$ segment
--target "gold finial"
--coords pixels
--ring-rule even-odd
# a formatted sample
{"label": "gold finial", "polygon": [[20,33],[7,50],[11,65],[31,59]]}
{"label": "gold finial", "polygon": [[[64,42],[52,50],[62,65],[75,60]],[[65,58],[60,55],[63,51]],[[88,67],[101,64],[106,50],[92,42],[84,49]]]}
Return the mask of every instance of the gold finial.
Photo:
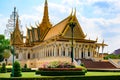
{"label": "gold finial", "polygon": [[[74,12],[74,13],[71,19],[71,22],[73,22],[75,18],[76,14],[76,8]],[[72,12],[73,14],[73,11]]]}
{"label": "gold finial", "polygon": [[28,29],[28,27],[26,26],[27,31]]}
{"label": "gold finial", "polygon": [[98,41],[98,37],[97,36],[96,41]]}
{"label": "gold finial", "polygon": [[70,15],[71,17],[73,13],[73,7]]}
{"label": "gold finial", "polygon": [[38,28],[38,25],[35,21],[35,24]]}
{"label": "gold finial", "polygon": [[76,8],[75,8],[73,16],[76,16]]}
{"label": "gold finial", "polygon": [[29,27],[31,27],[31,23],[29,23]]}
{"label": "gold finial", "polygon": [[90,36],[89,39],[90,41]]}
{"label": "gold finial", "polygon": [[47,0],[45,0],[45,5],[47,5]]}
{"label": "gold finial", "polygon": [[26,29],[28,29],[27,24],[25,25],[26,27]]}
{"label": "gold finial", "polygon": [[102,44],[104,44],[104,40],[103,38]]}
{"label": "gold finial", "polygon": [[86,38],[87,36],[87,32],[85,36]]}
{"label": "gold finial", "polygon": [[38,22],[38,26],[40,24],[38,20],[37,24]]}

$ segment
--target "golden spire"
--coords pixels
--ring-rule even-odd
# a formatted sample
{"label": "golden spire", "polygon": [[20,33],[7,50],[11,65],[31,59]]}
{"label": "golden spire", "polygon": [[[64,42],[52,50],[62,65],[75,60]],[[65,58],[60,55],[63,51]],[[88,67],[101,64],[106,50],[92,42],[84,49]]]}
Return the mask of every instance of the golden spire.
{"label": "golden spire", "polygon": [[16,21],[16,25],[15,29],[18,30],[19,30],[19,26],[18,15],[17,16]]}
{"label": "golden spire", "polygon": [[20,31],[19,27],[19,23],[18,14],[16,17],[16,23],[15,28],[12,35],[13,36],[12,39],[11,44],[13,45],[17,45],[15,46],[19,45],[23,45],[23,36]]}
{"label": "golden spire", "polygon": [[45,0],[44,12],[43,21],[44,22],[48,21],[49,23],[49,19],[48,10],[48,5],[47,0]]}
{"label": "golden spire", "polygon": [[45,0],[45,5],[47,5],[47,0]]}
{"label": "golden spire", "polygon": [[[71,19],[71,22],[73,22],[76,16],[76,9],[75,7],[74,13]],[[72,9],[71,16],[73,12],[73,11]]]}

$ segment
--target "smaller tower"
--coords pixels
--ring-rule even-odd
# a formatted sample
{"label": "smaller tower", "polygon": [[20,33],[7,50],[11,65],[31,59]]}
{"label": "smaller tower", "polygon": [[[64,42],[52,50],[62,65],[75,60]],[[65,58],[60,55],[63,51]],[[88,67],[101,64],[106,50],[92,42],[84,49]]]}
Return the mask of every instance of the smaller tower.
{"label": "smaller tower", "polygon": [[19,20],[18,22],[19,18],[18,20],[18,14],[16,20],[15,28],[13,32],[12,34],[11,32],[10,43],[11,45],[18,46],[22,46],[23,44],[23,36],[20,31],[19,26]]}

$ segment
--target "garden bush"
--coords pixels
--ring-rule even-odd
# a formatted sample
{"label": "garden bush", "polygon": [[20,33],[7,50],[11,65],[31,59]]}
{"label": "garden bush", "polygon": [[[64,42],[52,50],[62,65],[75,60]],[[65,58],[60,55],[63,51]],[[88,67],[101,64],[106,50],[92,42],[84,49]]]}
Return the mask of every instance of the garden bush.
{"label": "garden bush", "polygon": [[27,69],[27,64],[25,64],[24,67],[24,69]]}
{"label": "garden bush", "polygon": [[1,68],[0,71],[2,73],[6,73],[7,72],[6,65],[7,64],[3,63]]}
{"label": "garden bush", "polygon": [[[19,77],[22,76],[21,72],[21,68],[19,62],[15,61],[13,67],[14,65],[14,74],[11,74],[12,77]],[[15,76],[13,76],[13,75],[14,75]]]}

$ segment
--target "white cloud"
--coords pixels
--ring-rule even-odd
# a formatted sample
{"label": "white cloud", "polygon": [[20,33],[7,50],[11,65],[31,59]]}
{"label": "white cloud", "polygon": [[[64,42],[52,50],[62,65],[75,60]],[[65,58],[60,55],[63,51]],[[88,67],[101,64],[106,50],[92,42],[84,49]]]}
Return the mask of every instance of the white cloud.
{"label": "white cloud", "polygon": [[86,32],[88,40],[90,38],[91,40],[95,40],[98,36],[99,39],[99,41],[100,43],[103,39],[102,35],[102,31],[96,23],[96,19],[90,19],[83,16],[80,16],[80,20],[79,20],[82,28],[85,34]]}
{"label": "white cloud", "polygon": [[[64,19],[64,18],[70,14],[72,8],[77,8],[77,17],[79,20],[82,28],[85,34],[86,33],[88,34],[87,38],[94,40],[98,37],[99,37],[99,42],[102,42],[103,39],[105,39],[105,43],[108,43],[108,50],[106,50],[111,52],[116,49],[119,48],[120,42],[119,44],[120,34],[120,28],[115,26],[117,25],[120,25],[120,13],[119,15],[120,7],[120,1],[118,0],[61,0],[61,2],[59,3],[54,3],[49,1],[48,5],[49,7],[49,14],[50,20],[52,23],[54,25],[59,22],[59,21]],[[38,23],[38,21],[41,22],[43,15],[44,3],[41,4],[37,6],[32,7],[33,13],[29,14],[27,14],[25,13],[20,16],[21,22],[23,26],[24,34],[26,34],[26,24],[29,28],[30,24],[35,27],[35,22]],[[109,9],[105,12],[101,10],[97,7],[96,8],[93,4],[101,1],[106,2],[110,4],[110,5]],[[97,14],[92,17],[88,18],[86,16],[89,16],[89,14],[91,14],[91,12],[89,13],[85,13],[88,14],[88,15],[84,16],[86,15],[83,16],[85,10],[87,10],[88,9],[84,9],[85,6],[91,6],[94,12],[93,13],[95,14]],[[0,25],[0,27],[1,25],[3,30],[6,27],[7,21],[8,18],[2,18],[2,20],[0,19]],[[111,31],[111,33],[116,33],[116,36],[110,37],[104,37],[104,35],[108,35]],[[0,33],[4,33],[4,31],[2,30],[0,28]],[[0,14],[0,18],[2,17],[4,15]],[[110,18],[109,19],[105,18],[106,16]],[[95,17],[98,16],[99,16],[99,18]],[[113,17],[111,16],[116,15]],[[102,16],[103,15],[105,16]]]}
{"label": "white cloud", "polygon": [[[82,28],[84,32],[88,34],[87,38],[89,38],[93,40],[94,40],[98,37],[99,38],[99,42],[102,42],[103,38],[105,40],[105,44],[106,43],[109,45],[106,50],[105,52],[109,51],[111,52],[117,48],[119,48],[119,45],[120,43],[115,43],[118,42],[120,38],[119,36],[107,37],[102,37],[106,34],[104,34],[106,31],[107,35],[108,35],[110,31],[113,32],[117,32],[115,33],[120,34],[119,31],[120,30],[117,26],[117,29],[114,25],[114,27],[111,27],[111,25],[120,24],[120,14],[117,14],[116,17],[107,19],[103,17],[96,18],[94,15],[94,18],[88,18],[85,16],[80,16],[82,15],[77,9],[77,17],[79,20]],[[112,3],[113,4],[109,6],[111,6],[108,13],[106,13],[104,13],[104,11],[99,10],[98,6],[96,9],[94,6],[93,10],[94,8],[94,13],[96,13],[98,15],[103,15],[108,16],[108,14],[110,15],[112,13],[109,13],[111,10],[112,12],[112,8],[117,7],[118,7],[119,1],[117,0],[84,0],[86,1],[82,0],[81,1],[77,0],[62,0],[62,2],[60,4],[56,3],[49,2],[48,5],[49,5],[49,9],[50,19],[53,24],[56,24],[56,22],[58,23],[60,19],[61,19],[64,14],[68,15],[71,11],[71,9],[74,5],[74,7],[81,6],[80,8],[82,8],[84,6],[88,6],[88,5],[93,7],[93,4],[97,2],[102,1],[106,2],[110,4]],[[39,6],[36,6],[34,7],[36,11],[35,14],[36,12],[37,16],[40,16],[38,15],[43,16],[43,10],[44,4],[43,4]],[[27,15],[24,17],[28,19],[26,20],[32,19],[33,21],[37,20],[37,17],[34,16],[36,15],[30,15],[32,16],[28,15],[27,17]],[[59,14],[59,15],[54,15],[55,13]],[[51,10],[52,12],[52,13],[50,12]],[[39,21],[40,19],[40,18],[38,19]],[[58,16],[60,15],[61,15],[62,16]],[[110,30],[111,29],[113,30]]]}
{"label": "white cloud", "polygon": [[110,38],[106,38],[106,42],[108,43],[108,48],[107,46],[108,49],[107,50],[111,53],[115,50],[119,48],[120,48],[119,45],[120,47],[120,35],[116,35],[118,36],[114,36]]}

